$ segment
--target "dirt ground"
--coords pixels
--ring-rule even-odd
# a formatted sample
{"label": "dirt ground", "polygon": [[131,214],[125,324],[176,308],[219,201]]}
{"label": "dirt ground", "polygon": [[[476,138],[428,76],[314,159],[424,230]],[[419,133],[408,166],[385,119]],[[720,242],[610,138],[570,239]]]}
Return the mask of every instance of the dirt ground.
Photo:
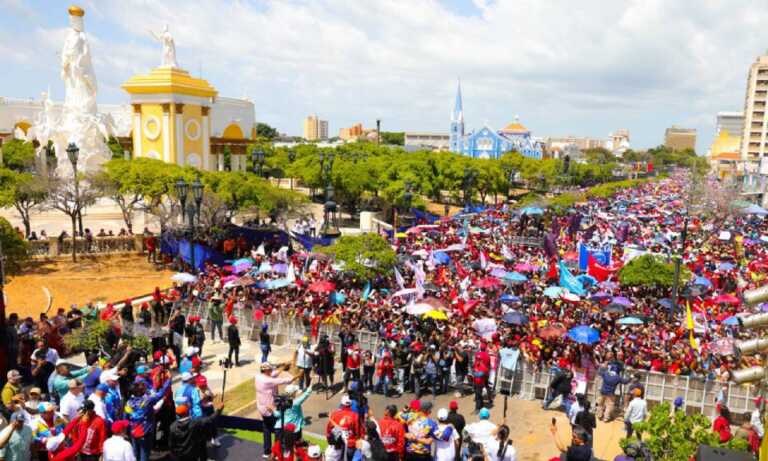
{"label": "dirt ground", "polygon": [[19,275],[10,276],[5,290],[7,305],[7,313],[15,312],[22,316],[30,315],[36,317],[40,312],[44,312],[48,305],[48,297],[43,288],[47,288],[53,299],[51,310],[53,313],[59,307],[67,308],[72,304],[83,305],[88,302],[110,302],[149,293],[156,287],[166,288],[171,285],[170,277],[174,272],[156,269],[146,262],[145,258],[138,255],[117,255],[115,256],[85,257],[76,263],[66,260],[31,261]]}

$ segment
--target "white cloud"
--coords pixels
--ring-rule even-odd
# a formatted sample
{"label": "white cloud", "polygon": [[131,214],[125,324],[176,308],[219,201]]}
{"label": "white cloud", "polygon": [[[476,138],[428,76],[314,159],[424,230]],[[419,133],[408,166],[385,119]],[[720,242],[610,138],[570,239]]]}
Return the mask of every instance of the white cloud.
{"label": "white cloud", "polygon": [[[176,39],[180,64],[196,75],[199,69],[224,95],[241,96],[245,91],[256,103],[258,117],[289,133],[299,133],[303,116],[315,112],[330,120],[332,131],[359,120],[369,125],[379,116],[390,129],[430,129],[446,131],[457,76],[462,76],[467,123],[474,128],[487,119],[492,126],[501,126],[519,114],[523,122],[540,135],[568,133],[602,135],[621,126],[631,129],[634,142],[647,147],[661,142],[664,128],[673,123],[689,123],[709,132],[716,111],[742,108],[746,70],[767,41],[763,31],[768,15],[761,2],[691,2],[660,0],[600,1],[476,0],[466,6],[478,14],[459,14],[435,0],[312,0],[302,1],[126,0],[95,2],[87,7],[86,27],[94,31],[90,22],[107,23],[120,33],[94,35],[94,52],[100,82],[111,98],[120,98],[119,84],[135,72],[144,71],[159,61],[159,47],[149,36],[147,29],[159,30],[167,22]],[[63,13],[57,11],[52,21],[63,27],[67,23]],[[53,45],[37,36],[34,42],[47,48]]]}

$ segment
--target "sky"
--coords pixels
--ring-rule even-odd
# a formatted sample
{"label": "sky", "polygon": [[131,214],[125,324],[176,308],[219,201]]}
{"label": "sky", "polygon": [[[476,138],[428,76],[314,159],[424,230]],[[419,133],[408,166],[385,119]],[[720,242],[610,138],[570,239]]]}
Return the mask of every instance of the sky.
{"label": "sky", "polygon": [[[743,111],[747,72],[751,63],[768,48],[768,10],[765,1],[651,0],[371,0],[81,0],[99,86],[100,103],[128,103],[128,97],[119,85],[136,73],[144,73],[160,64],[161,48],[148,31],[160,32],[166,22],[175,39],[179,66],[210,81],[222,96],[245,97],[255,102],[256,119],[290,135],[301,135],[303,118],[311,113],[329,121],[331,134],[358,121],[371,128],[380,117],[384,131],[448,131],[457,81],[461,81],[467,131],[487,125],[498,130],[518,116],[536,137],[568,135],[602,137],[619,128],[629,128],[634,149],[661,145],[665,128],[673,124],[698,129],[697,151],[704,153],[712,140],[717,111]],[[63,100],[63,85],[59,76],[59,55],[68,24],[67,3],[60,0],[0,0],[0,53],[6,70],[0,73],[0,97],[37,97],[50,85],[54,100]]]}

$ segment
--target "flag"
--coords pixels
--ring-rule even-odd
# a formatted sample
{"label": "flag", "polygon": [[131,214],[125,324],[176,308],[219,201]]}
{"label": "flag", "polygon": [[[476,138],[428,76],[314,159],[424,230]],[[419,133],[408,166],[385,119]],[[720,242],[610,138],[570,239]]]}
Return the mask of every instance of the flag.
{"label": "flag", "polygon": [[397,267],[394,267],[394,271],[396,280],[400,288],[400,289],[404,289],[405,286],[405,282],[402,276],[398,270]]}
{"label": "flag", "polygon": [[585,295],[586,291],[583,287],[580,281],[577,280],[573,274],[572,275],[563,261],[559,262],[560,279],[559,283],[561,287],[568,289],[572,293],[581,296]]}
{"label": "flag", "polygon": [[550,261],[549,267],[548,271],[546,275],[547,280],[557,279],[558,277],[557,261],[556,258],[552,258]]}
{"label": "flag", "polygon": [[612,245],[608,244],[600,248],[591,248],[582,243],[578,243],[579,261],[579,270],[586,271],[588,267],[588,260],[589,256],[593,256],[595,258],[596,262],[604,266],[610,266],[611,262]]}
{"label": "flag", "polygon": [[587,273],[599,281],[604,281],[610,277],[611,273],[611,269],[599,264],[594,256],[591,253],[588,257],[588,268]]}
{"label": "flag", "polygon": [[515,258],[514,257],[509,248],[506,244],[502,248],[502,256],[503,256],[505,260],[512,260]]}
{"label": "flag", "polygon": [[485,270],[487,267],[487,260],[484,251],[480,251],[480,263],[481,269]]}
{"label": "flag", "polygon": [[296,274],[295,269],[293,263],[289,262],[288,264],[288,268],[286,276],[286,280],[292,283],[296,282]]}
{"label": "flag", "polygon": [[547,233],[544,238],[544,251],[546,256],[550,258],[557,256],[558,252],[556,241],[556,235],[551,233]]}
{"label": "flag", "polygon": [[458,259],[456,262],[455,260],[456,275],[457,273],[458,277],[463,278],[467,277],[470,273],[465,269],[463,267],[459,262]]}
{"label": "flag", "polygon": [[690,305],[691,304],[686,300],[686,310],[687,328],[689,331],[689,340],[692,348],[698,350],[698,345],[696,340],[694,336],[694,328],[695,328],[693,316]]}
{"label": "flag", "polygon": [[263,241],[259,246],[256,251],[256,255],[262,256],[266,256],[265,247]]}

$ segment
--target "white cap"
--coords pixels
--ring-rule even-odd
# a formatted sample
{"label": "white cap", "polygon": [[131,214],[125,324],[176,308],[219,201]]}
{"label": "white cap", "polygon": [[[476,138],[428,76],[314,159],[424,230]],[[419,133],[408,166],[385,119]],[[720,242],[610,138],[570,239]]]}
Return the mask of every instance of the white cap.
{"label": "white cap", "polygon": [[319,458],[321,455],[321,450],[319,446],[315,445],[310,445],[307,450],[307,454],[309,458]]}
{"label": "white cap", "polygon": [[351,400],[348,395],[347,396],[346,394],[341,397],[341,402],[340,402],[342,406],[350,406],[351,404]]}
{"label": "white cap", "polygon": [[192,374],[188,372],[185,372],[181,374],[181,380],[184,382],[191,380],[193,376]]}
{"label": "white cap", "polygon": [[300,389],[300,387],[294,384],[289,384],[291,385],[286,386],[285,391],[286,394],[292,395],[299,391]]}
{"label": "white cap", "polygon": [[106,383],[109,381],[118,381],[119,377],[117,373],[114,369],[110,369],[102,372],[99,378],[100,383]]}
{"label": "white cap", "polygon": [[438,410],[437,417],[439,421],[443,421],[447,420],[449,413],[447,409],[446,408],[442,408]]}

